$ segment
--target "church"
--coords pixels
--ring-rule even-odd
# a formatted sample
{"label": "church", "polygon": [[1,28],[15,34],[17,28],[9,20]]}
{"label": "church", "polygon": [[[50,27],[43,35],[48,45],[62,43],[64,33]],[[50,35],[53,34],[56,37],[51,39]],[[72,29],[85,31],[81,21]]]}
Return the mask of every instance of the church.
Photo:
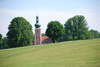
{"label": "church", "polygon": [[39,23],[39,18],[40,17],[36,16],[36,20],[35,29],[35,36],[33,44],[36,45],[44,44],[51,43],[52,43],[52,39],[47,36],[42,36],[41,33],[41,27],[40,29],[41,25]]}

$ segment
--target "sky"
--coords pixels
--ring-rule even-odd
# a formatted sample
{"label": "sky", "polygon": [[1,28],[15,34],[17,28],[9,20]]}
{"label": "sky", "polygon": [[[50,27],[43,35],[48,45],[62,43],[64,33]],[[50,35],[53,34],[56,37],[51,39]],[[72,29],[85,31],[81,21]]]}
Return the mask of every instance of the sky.
{"label": "sky", "polygon": [[39,22],[41,25],[41,29],[42,33],[45,33],[46,27],[47,29],[47,25],[50,21],[54,21],[56,20],[60,22],[62,24],[64,24],[69,18],[74,16],[77,15],[81,15],[85,16],[86,19],[88,24],[89,29],[94,29],[99,31],[100,33],[100,0],[0,0],[0,33],[4,36],[6,36],[6,34],[8,31],[8,27],[12,19],[16,17],[23,17],[28,21],[29,21],[33,28],[33,33],[34,31],[34,27],[35,29],[34,25],[36,22],[36,15],[40,16],[39,17]]}

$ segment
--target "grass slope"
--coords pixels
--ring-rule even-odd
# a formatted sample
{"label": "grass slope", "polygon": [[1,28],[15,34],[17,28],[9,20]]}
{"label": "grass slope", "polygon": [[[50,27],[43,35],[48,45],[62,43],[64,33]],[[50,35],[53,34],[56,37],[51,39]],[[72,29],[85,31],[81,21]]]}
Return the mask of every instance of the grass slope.
{"label": "grass slope", "polygon": [[83,40],[75,41],[63,42],[54,44],[44,45],[29,46],[27,47],[14,48],[10,49],[0,50],[0,67],[100,67],[100,39],[96,39],[92,40]]}

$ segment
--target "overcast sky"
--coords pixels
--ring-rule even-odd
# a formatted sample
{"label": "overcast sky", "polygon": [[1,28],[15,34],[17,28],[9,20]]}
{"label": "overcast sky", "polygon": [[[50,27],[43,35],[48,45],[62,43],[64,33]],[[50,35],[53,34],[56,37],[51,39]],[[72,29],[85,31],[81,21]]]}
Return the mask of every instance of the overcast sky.
{"label": "overcast sky", "polygon": [[35,20],[36,15],[40,16],[39,17],[39,23],[41,24],[41,28],[42,32],[45,32],[45,30],[47,26],[48,22],[55,20],[60,21],[63,25],[68,19],[69,18],[76,15],[81,15],[85,16],[88,23],[89,30],[90,29],[94,29],[100,31],[100,0],[0,0],[0,33],[4,36],[6,36],[6,34],[8,31],[8,26],[12,19],[15,17],[21,16],[25,18],[32,24],[33,28],[33,33],[34,31],[34,24],[36,23]]}

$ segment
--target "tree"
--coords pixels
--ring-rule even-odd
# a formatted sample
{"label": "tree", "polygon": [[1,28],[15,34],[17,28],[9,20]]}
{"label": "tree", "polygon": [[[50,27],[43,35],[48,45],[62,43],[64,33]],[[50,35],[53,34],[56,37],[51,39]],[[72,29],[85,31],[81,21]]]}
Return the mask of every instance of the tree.
{"label": "tree", "polygon": [[46,36],[46,34],[44,33],[42,33],[42,36]]}
{"label": "tree", "polygon": [[2,34],[0,34],[0,49],[4,48],[3,47],[2,43],[3,44],[2,38]]}
{"label": "tree", "polygon": [[0,41],[2,38],[2,34],[0,34]]}
{"label": "tree", "polygon": [[63,30],[63,25],[58,21],[52,21],[48,23],[46,31],[46,35],[52,39],[53,43],[55,43],[63,34],[64,28]]}
{"label": "tree", "polygon": [[89,32],[90,39],[99,38],[100,38],[100,33],[98,31],[91,29]]}
{"label": "tree", "polygon": [[13,19],[10,23],[10,24],[8,28],[9,30],[7,34],[7,38],[8,38],[7,42],[10,47],[17,47],[22,46],[31,45],[33,40],[33,36],[32,27],[31,25],[25,18],[21,17],[17,17]]}
{"label": "tree", "polygon": [[4,49],[9,47],[7,44],[7,38],[6,37],[2,37],[2,34],[0,34],[0,49]]}
{"label": "tree", "polygon": [[68,20],[64,25],[65,27],[64,26],[65,30],[66,38],[68,40],[74,40],[87,39],[88,35],[88,29],[86,20],[84,16],[80,15],[77,15],[69,19]]}
{"label": "tree", "polygon": [[66,23],[64,25],[65,32],[64,37],[65,40],[73,40],[73,25],[72,18],[68,19]]}
{"label": "tree", "polygon": [[2,46],[3,44],[3,49],[9,48],[9,47],[7,43],[7,37],[4,37],[2,41],[3,41]]}

